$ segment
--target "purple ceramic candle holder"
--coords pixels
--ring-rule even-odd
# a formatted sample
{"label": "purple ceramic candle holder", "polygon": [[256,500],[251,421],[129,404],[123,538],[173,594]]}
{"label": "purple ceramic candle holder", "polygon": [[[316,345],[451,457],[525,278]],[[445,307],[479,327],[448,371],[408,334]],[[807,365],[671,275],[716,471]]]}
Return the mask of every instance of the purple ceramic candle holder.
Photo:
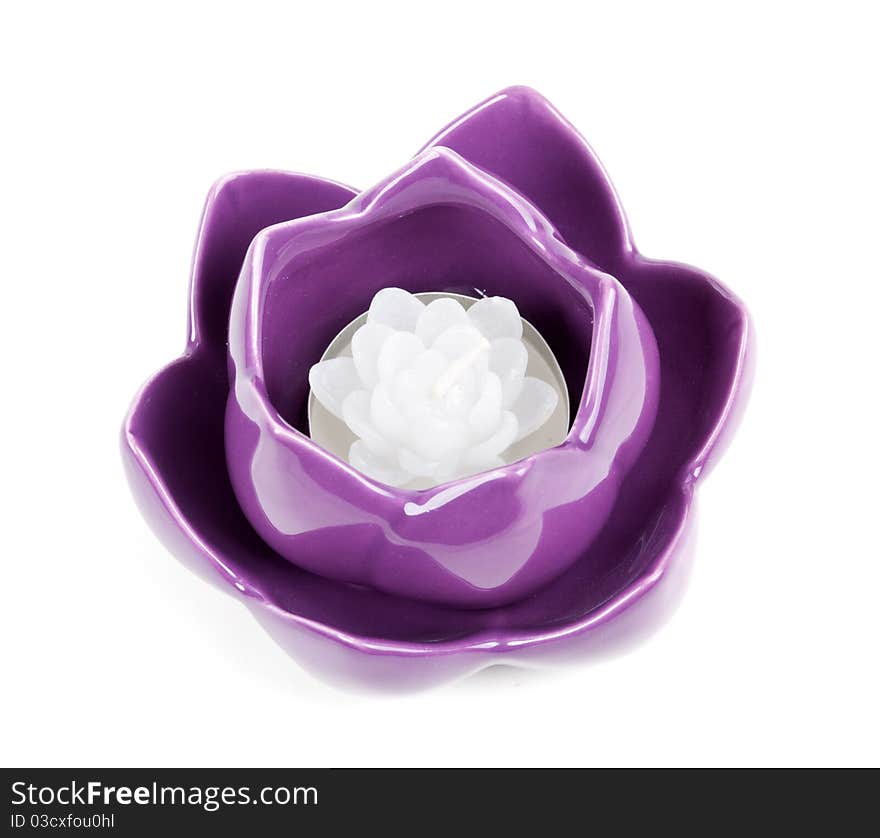
{"label": "purple ceramic candle holder", "polygon": [[[588,145],[548,102],[531,90],[515,87],[485,101],[446,128],[408,165],[377,187],[360,194],[327,180],[281,172],[246,172],[220,180],[208,197],[194,259],[188,348],[184,356],[151,379],[135,399],[123,429],[123,451],[133,491],[156,532],[190,568],[241,597],[271,634],[303,664],[331,678],[390,686],[424,686],[501,662],[524,662],[601,648],[653,626],[673,602],[695,485],[732,429],[749,374],[749,322],[744,307],[712,277],[687,266],[647,261],[636,252],[614,191]],[[339,329],[367,308],[374,292],[384,287],[509,296],[547,339],[563,370],[572,403],[572,428],[564,444],[498,469],[424,491],[394,489],[369,479],[311,441],[306,433],[307,373]]]}

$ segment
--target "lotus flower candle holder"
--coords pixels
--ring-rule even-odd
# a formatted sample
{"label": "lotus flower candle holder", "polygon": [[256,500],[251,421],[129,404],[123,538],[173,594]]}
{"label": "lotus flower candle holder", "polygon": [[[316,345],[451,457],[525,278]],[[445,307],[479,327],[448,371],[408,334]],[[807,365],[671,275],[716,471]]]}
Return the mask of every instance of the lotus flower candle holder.
{"label": "lotus flower candle holder", "polygon": [[[485,101],[446,128],[416,157],[384,182],[362,194],[330,181],[280,171],[242,173],[220,180],[208,197],[194,259],[188,348],[184,357],[158,373],[137,396],[123,428],[123,452],[134,493],[158,534],[192,569],[239,596],[271,634],[304,665],[330,678],[388,686],[426,686],[500,662],[523,663],[601,647],[654,626],[674,601],[695,487],[734,426],[750,374],[749,323],[744,307],[712,277],[685,265],[647,261],[636,252],[614,191],[588,145],[548,102],[530,89],[514,87]],[[556,409],[558,398],[524,376],[519,314],[546,340],[570,408],[559,443],[522,456],[508,445]],[[315,401],[345,421],[357,439],[346,456],[329,449],[309,422]],[[354,334],[352,358],[324,358],[336,335],[370,308],[367,326]],[[477,298],[470,316],[446,303],[424,305],[420,294]]]}

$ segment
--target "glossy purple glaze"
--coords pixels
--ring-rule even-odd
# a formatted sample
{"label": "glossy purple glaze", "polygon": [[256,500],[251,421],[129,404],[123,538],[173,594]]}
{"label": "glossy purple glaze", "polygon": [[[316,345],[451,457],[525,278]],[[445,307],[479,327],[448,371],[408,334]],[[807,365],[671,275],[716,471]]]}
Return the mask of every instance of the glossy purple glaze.
{"label": "glossy purple glaze", "polygon": [[[404,169],[341,209],[269,228],[256,236],[247,254],[233,300],[228,342],[232,367],[225,436],[228,465],[234,490],[246,517],[271,548],[299,566],[325,576],[424,600],[466,607],[495,607],[538,590],[581,556],[607,520],[623,478],[644,445],[654,421],[659,383],[656,343],[644,317],[615,278],[595,270],[566,245],[538,211],[502,183],[476,169],[452,151],[439,147],[423,152]],[[448,290],[507,296],[556,346],[580,405],[565,443],[507,466],[423,491],[397,489],[371,480],[325,450],[281,417],[304,416],[308,397],[307,372],[342,326],[367,309],[375,292],[390,285],[417,291]]]}
{"label": "glossy purple glaze", "polygon": [[[226,328],[234,286],[249,243],[260,230],[272,224],[341,207],[354,197],[354,191],[320,179],[278,172],[243,173],[221,181],[209,195],[194,260],[190,340],[185,356],[151,378],[136,398],[123,428],[123,454],[134,493],[157,534],[192,569],[226,590],[236,591],[274,638],[306,667],[334,681],[386,687],[422,687],[473,672],[493,663],[552,661],[616,648],[653,629],[676,603],[687,566],[683,560],[696,481],[718,457],[743,405],[751,370],[748,315],[734,296],[708,274],[680,264],[645,260],[634,249],[620,205],[598,161],[573,128],[537,93],[518,87],[492,97],[452,124],[428,145],[442,145],[501,181],[537,207],[575,252],[618,280],[644,312],[658,345],[661,383],[657,416],[646,445],[622,482],[605,527],[567,569],[533,595],[497,609],[464,610],[426,603],[316,576],[282,558],[258,536],[238,505],[225,464],[223,416],[229,392],[226,363]],[[286,405],[279,398],[279,413],[297,424]]]}

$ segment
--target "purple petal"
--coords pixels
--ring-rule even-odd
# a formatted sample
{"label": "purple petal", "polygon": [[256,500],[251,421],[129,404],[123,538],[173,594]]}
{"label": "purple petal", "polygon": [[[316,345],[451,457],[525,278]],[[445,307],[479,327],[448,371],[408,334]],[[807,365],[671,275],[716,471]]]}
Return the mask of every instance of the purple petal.
{"label": "purple petal", "polygon": [[204,206],[192,267],[190,313],[190,342],[203,342],[219,349],[225,346],[232,294],[249,244],[260,230],[277,223],[338,208],[348,202],[356,193],[348,187],[315,177],[280,171],[252,171],[231,174],[218,181],[211,189]]}
{"label": "purple petal", "polygon": [[506,182],[529,199],[545,214],[570,245],[605,270],[609,270],[629,248],[626,220],[609,179],[593,151],[568,121],[540,93],[525,87],[514,87],[503,91],[483,102],[450,124],[427,144],[426,148],[438,145],[452,149],[470,162]]}

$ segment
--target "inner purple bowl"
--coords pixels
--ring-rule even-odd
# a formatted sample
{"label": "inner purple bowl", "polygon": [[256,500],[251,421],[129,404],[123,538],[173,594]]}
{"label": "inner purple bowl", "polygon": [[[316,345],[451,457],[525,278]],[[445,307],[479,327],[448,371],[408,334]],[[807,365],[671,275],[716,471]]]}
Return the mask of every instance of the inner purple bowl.
{"label": "inner purple bowl", "polygon": [[[246,517],[269,545],[295,564],[325,576],[423,600],[469,607],[494,607],[528,595],[558,575],[581,554],[604,525],[624,475],[645,443],[654,419],[659,381],[656,344],[646,321],[622,286],[571,251],[536,207],[447,149],[425,151],[404,169],[341,209],[261,231],[250,247],[235,293],[228,336],[233,386],[226,415],[227,462],[235,491]],[[377,289],[398,284],[413,290],[437,290],[437,282],[460,289],[487,286],[512,298],[545,326],[580,397],[570,432],[561,444],[502,467],[426,490],[397,489],[372,480],[320,447],[284,417],[303,417],[308,396],[307,373],[343,324],[362,312]]]}

